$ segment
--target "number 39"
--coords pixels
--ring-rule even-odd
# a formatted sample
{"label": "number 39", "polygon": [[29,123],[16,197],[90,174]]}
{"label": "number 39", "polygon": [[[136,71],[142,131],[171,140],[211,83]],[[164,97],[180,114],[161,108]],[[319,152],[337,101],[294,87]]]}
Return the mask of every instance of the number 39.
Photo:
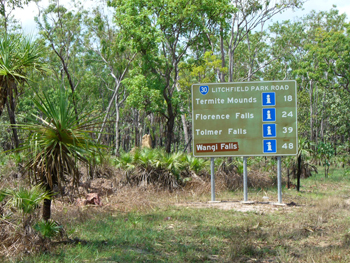
{"label": "number 39", "polygon": [[292,133],[293,131],[293,127],[283,127],[283,133]]}

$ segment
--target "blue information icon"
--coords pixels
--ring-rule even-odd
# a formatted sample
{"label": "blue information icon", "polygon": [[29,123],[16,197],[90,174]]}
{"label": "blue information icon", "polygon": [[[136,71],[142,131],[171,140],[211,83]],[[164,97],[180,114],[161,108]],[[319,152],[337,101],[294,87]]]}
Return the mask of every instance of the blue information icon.
{"label": "blue information icon", "polygon": [[263,137],[266,138],[272,138],[276,137],[276,124],[263,124]]}
{"label": "blue information icon", "polygon": [[262,93],[262,105],[265,106],[274,106],[276,105],[275,92],[265,92],[267,93]]}
{"label": "blue information icon", "polygon": [[276,120],[276,109],[274,108],[263,108],[263,122],[275,122]]}
{"label": "blue information icon", "polygon": [[277,151],[277,144],[276,140],[263,140],[263,153],[276,153]]}
{"label": "blue information icon", "polygon": [[207,86],[200,86],[199,88],[200,92],[202,95],[206,95],[209,91],[209,87]]}

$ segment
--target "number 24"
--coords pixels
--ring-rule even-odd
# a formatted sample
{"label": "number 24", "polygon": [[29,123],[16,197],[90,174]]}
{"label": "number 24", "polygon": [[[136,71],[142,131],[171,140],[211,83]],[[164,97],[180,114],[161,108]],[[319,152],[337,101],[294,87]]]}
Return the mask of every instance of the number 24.
{"label": "number 24", "polygon": [[283,118],[288,117],[293,117],[293,113],[291,110],[287,115],[287,112],[286,111],[282,111],[282,117],[285,117]]}

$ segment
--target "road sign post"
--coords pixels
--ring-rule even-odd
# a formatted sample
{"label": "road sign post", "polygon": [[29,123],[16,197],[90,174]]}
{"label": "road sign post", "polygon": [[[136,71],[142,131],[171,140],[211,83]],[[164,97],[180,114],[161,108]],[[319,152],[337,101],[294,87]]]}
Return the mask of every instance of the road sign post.
{"label": "road sign post", "polygon": [[247,183],[248,185],[247,178],[247,157],[243,157],[243,186],[244,198],[244,202],[247,202],[248,200],[248,190]]}
{"label": "road sign post", "polygon": [[296,155],[298,150],[297,125],[297,90],[296,81],[290,80],[286,81],[269,81],[249,82],[192,84],[192,111],[193,155],[199,157],[250,156],[279,156]]}

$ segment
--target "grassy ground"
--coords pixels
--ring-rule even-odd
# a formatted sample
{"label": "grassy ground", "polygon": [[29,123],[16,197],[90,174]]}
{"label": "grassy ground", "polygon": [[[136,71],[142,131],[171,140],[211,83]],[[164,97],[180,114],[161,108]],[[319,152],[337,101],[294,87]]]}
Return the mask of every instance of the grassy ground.
{"label": "grassy ground", "polygon": [[[345,169],[331,169],[329,178],[325,179],[320,168],[320,174],[302,181],[302,191],[283,189],[283,201],[287,203],[294,202],[297,206],[287,209],[282,207],[274,212],[242,212],[209,208],[191,208],[190,201],[210,201],[210,190],[198,193],[194,189],[184,192],[162,193],[134,190],[136,192],[124,192],[124,198],[104,200],[110,204],[102,208],[81,208],[56,205],[54,216],[64,225],[72,243],[54,243],[47,252],[39,255],[24,257],[16,262],[191,262],[350,262],[350,173]],[[277,201],[277,192],[275,188],[269,189],[249,189],[249,200],[263,201],[263,196],[268,196],[270,201]],[[243,192],[218,191],[216,199],[243,200]],[[176,206],[176,203],[189,202],[187,206]]]}

